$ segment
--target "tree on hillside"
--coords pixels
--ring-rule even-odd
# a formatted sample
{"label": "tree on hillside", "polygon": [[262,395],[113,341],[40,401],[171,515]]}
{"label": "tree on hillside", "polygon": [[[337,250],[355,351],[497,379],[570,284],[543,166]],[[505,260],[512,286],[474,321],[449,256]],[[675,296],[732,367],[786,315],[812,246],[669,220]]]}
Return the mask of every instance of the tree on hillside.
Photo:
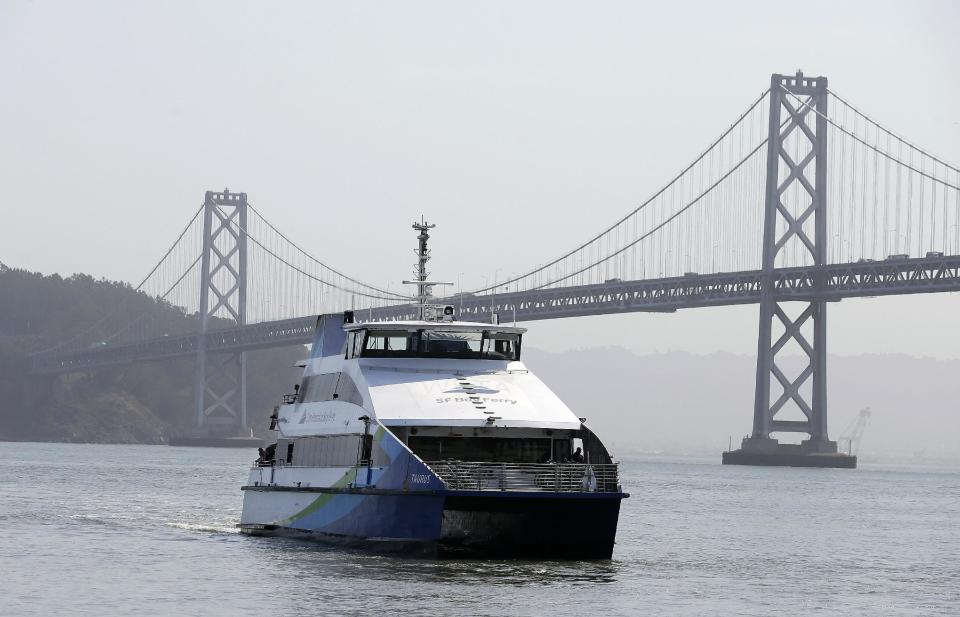
{"label": "tree on hillside", "polygon": [[[28,376],[28,354],[63,346],[83,347],[99,341],[116,341],[125,326],[140,319],[156,325],[164,334],[195,331],[197,315],[189,315],[181,308],[133,289],[129,284],[78,274],[65,278],[17,269],[0,264],[0,439],[86,441],[163,442],[172,434],[187,432],[193,423],[194,358],[186,357],[42,379]],[[292,365],[306,354],[303,346],[297,346],[248,353],[248,407],[251,425],[257,426],[259,417],[266,418],[277,396],[299,377],[301,371]]]}

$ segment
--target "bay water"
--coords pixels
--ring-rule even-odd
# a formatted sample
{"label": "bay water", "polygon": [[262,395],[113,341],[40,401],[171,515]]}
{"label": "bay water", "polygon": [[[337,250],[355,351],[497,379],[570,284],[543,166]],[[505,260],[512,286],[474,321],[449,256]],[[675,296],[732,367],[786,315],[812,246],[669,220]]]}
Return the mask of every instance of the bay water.
{"label": "bay water", "polygon": [[10,615],[489,615],[494,616],[679,615],[960,615],[960,468],[862,465],[858,470],[723,467],[716,458],[629,457],[622,460],[623,485],[632,496],[623,502],[614,559],[607,561],[515,561],[443,560],[351,550],[304,540],[247,537],[237,533],[245,475],[255,453],[250,450],[148,446],[0,443],[7,471],[0,478],[0,602]]}

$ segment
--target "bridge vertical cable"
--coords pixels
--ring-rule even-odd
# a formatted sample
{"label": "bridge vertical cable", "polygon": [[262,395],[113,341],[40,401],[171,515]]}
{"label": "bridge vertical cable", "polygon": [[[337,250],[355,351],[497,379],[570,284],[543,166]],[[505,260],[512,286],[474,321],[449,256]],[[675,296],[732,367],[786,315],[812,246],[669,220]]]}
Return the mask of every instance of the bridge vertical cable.
{"label": "bridge vertical cable", "polygon": [[960,254],[960,169],[894,132],[830,90],[830,111],[826,119],[829,125],[830,170],[829,175],[829,210],[830,248],[828,255],[831,264],[926,256],[930,254]]}
{"label": "bridge vertical cable", "polygon": [[410,297],[354,278],[320,260],[291,239],[264,217],[261,212],[251,205],[247,229],[243,231],[247,234],[251,267],[249,285],[252,302],[247,316],[250,323],[294,318],[306,315],[354,310],[363,310],[412,302]]}
{"label": "bridge vertical cable", "polygon": [[[408,296],[365,283],[325,264],[296,244],[251,206],[246,227],[223,211],[218,211],[224,223],[211,239],[211,252],[223,258],[214,260],[218,266],[211,271],[210,283],[226,297],[233,293],[241,257],[235,247],[242,234],[247,237],[247,324],[294,318],[349,309],[368,310],[388,305],[409,304],[412,300]],[[119,303],[102,307],[101,315],[72,336],[50,334],[54,343],[41,344],[32,353],[42,355],[70,354],[199,332],[200,326],[201,257],[204,251],[202,205],[173,243],[140,283],[131,289],[137,294],[125,294]],[[209,330],[236,326],[236,303],[219,303],[212,301]],[[75,328],[77,324],[64,324],[64,330]]]}
{"label": "bridge vertical cable", "polygon": [[64,334],[68,328],[75,331],[77,324],[62,324],[64,333],[54,332],[49,336],[57,342],[35,349],[33,353],[48,354],[75,352],[194,331],[197,325],[196,314],[198,306],[199,272],[198,263],[201,250],[202,205],[195,213],[173,243],[137,286],[115,284],[119,287],[138,292],[134,294],[124,293],[117,302],[100,307],[101,316],[81,328],[78,333],[68,336]]}
{"label": "bridge vertical cable", "polygon": [[659,190],[629,213],[587,241],[560,256],[526,273],[474,291],[478,294],[496,291],[526,291],[603,283],[612,279],[635,280],[757,269],[759,265],[765,169],[767,106],[762,104],[768,94],[766,90],[701,154]]}

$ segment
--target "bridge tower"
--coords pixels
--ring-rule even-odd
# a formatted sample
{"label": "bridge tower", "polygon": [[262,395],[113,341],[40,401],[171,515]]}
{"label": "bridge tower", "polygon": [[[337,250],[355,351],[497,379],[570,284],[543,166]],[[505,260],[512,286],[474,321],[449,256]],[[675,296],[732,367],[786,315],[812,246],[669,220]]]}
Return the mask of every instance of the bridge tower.
{"label": "bridge tower", "polygon": [[[827,79],[823,77],[806,77],[799,70],[795,76],[773,75],[771,80],[762,261],[760,315],[753,428],[751,435],[744,439],[740,450],[724,453],[723,463],[742,464],[824,466],[855,466],[855,457],[852,461],[837,455],[837,443],[829,440],[827,430],[826,363],[826,301],[822,299],[800,303],[787,301],[778,296],[775,269],[784,259],[788,250],[806,266],[826,266],[827,246]],[[800,351],[805,366],[792,378],[778,362],[778,354],[791,346]],[[778,432],[806,433],[809,437],[800,444],[781,444],[770,434]],[[792,407],[795,419],[784,419],[785,412]]]}
{"label": "bridge tower", "polygon": [[206,333],[218,327],[246,325],[247,274],[247,193],[230,193],[227,188],[222,192],[207,191],[205,196],[203,227],[203,250],[201,260],[200,315],[200,328],[196,368],[195,399],[195,420],[198,437],[234,437],[249,433],[246,410],[246,357],[244,352],[208,352]]}

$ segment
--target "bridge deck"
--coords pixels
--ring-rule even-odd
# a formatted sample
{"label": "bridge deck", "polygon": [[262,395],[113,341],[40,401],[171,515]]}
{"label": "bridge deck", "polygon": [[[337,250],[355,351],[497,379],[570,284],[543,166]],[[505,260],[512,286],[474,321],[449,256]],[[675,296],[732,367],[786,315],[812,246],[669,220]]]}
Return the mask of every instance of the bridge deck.
{"label": "bridge deck", "polygon": [[[479,296],[464,296],[460,317],[465,320],[489,321],[491,312],[512,317],[515,308],[518,321],[524,321],[633,312],[671,312],[679,309],[757,303],[760,299],[762,272],[755,270],[631,281],[611,281],[606,283]],[[772,276],[776,296],[780,301],[840,300],[845,298],[960,291],[960,256],[945,256],[777,269]],[[200,337],[195,333],[144,340],[67,353],[37,355],[32,358],[31,371],[35,374],[53,374],[196,354]],[[207,351],[240,351],[310,343],[317,317],[312,316],[258,323],[206,332]],[[358,317],[374,319],[409,319],[415,317],[412,305],[400,305],[358,312]],[[461,306],[458,297],[446,301]]]}

